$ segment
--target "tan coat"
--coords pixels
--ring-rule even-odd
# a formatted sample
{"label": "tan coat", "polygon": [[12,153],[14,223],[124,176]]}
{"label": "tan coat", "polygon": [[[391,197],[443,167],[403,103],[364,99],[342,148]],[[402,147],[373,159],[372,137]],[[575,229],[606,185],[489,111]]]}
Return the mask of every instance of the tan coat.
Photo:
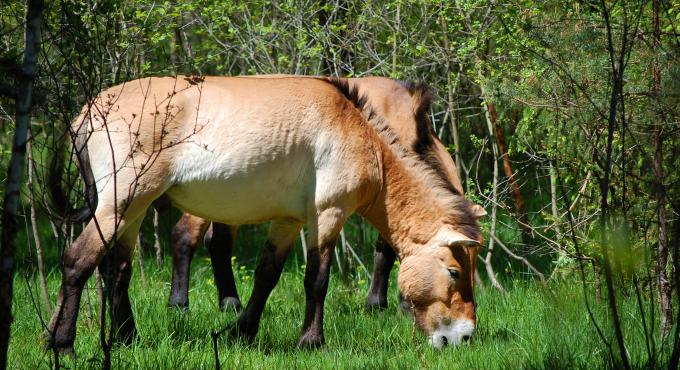
{"label": "tan coat", "polygon": [[[435,151],[437,143],[403,143],[380,116],[369,114],[370,106],[362,106],[356,94],[341,81],[286,77],[261,79],[205,77],[139,79],[106,90],[74,121],[73,131],[88,136],[89,157],[99,199],[94,218],[64,256],[64,283],[50,327],[55,334],[55,346],[73,345],[75,316],[68,316],[78,304],[82,282],[105,255],[105,245],[115,236],[119,245],[131,249],[148,206],[163,195],[185,211],[204,218],[235,225],[273,221],[268,240],[275,253],[274,266],[284,260],[302,224],[307,223],[309,251],[320,255],[321,263],[309,280],[308,305],[301,343],[324,341],[321,322],[325,289],[310,288],[327,279],[327,262],[336,238],[346,218],[356,211],[368,219],[394,248],[402,259],[399,281],[407,300],[413,303],[416,320],[435,346],[459,342],[473,333],[475,321],[471,284],[477,245],[481,239],[473,208],[461,195],[450,189],[451,182],[436,166],[414,154]],[[310,306],[310,294],[318,301]],[[432,130],[419,124],[418,130]],[[415,137],[427,137],[417,131]]]}

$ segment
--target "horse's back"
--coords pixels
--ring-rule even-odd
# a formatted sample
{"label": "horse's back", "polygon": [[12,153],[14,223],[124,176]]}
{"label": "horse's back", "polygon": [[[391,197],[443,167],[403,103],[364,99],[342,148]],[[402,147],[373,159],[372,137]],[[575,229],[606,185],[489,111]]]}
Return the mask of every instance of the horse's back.
{"label": "horse's back", "polygon": [[108,89],[100,94],[94,119],[92,141],[97,142],[95,152],[90,151],[91,157],[99,158],[93,169],[96,180],[110,177],[115,162],[138,168],[131,175],[139,174],[140,166],[152,174],[151,178],[134,180],[165,188],[169,197],[180,208],[206,218],[232,224],[259,222],[274,218],[304,218],[310,207],[319,202],[331,202],[354,191],[364,180],[367,154],[372,158],[370,141],[365,138],[366,127],[360,128],[359,112],[332,86],[326,82],[309,78],[254,79],[219,77],[167,77],[136,80]]}

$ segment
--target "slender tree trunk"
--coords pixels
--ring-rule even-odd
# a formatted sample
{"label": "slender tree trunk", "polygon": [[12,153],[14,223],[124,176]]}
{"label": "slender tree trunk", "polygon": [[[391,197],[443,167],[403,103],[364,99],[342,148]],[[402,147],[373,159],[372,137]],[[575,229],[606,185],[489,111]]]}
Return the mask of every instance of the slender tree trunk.
{"label": "slender tree trunk", "polygon": [[306,238],[304,232],[304,228],[300,228],[300,233],[301,245],[303,254],[303,258],[305,265],[307,262],[307,251]]}
{"label": "slender tree trunk", "polygon": [[672,291],[667,269],[669,257],[666,206],[666,191],[663,181],[664,176],[663,169],[663,146],[662,129],[658,128],[655,133],[655,151],[653,163],[653,168],[656,180],[655,188],[655,194],[657,206],[657,216],[659,228],[656,258],[656,273],[657,286],[659,293],[660,315],[661,322],[660,323],[661,334],[663,338],[668,334],[672,326],[672,306],[671,295]]}
{"label": "slender tree trunk", "polygon": [[92,328],[94,320],[94,315],[91,302],[90,293],[89,283],[86,283],[84,288],[86,300],[86,305],[88,314],[87,319],[88,327]]}
{"label": "slender tree trunk", "polygon": [[458,127],[456,113],[456,99],[455,95],[456,89],[460,80],[460,69],[456,75],[455,81],[450,78],[450,70],[447,85],[447,92],[448,108],[450,112],[450,120],[451,136],[452,136],[455,148],[455,159],[456,169],[458,173],[458,178],[462,181],[468,182],[462,176],[461,171],[461,167],[466,165],[462,160]]}
{"label": "slender tree trunk", "polygon": [[32,90],[37,68],[37,59],[40,48],[40,40],[44,3],[40,0],[28,0],[25,27],[25,43],[24,58],[17,77],[15,126],[10,163],[9,163],[1,217],[0,244],[0,369],[6,369],[11,326],[13,319],[12,314],[13,282],[15,263],[15,242],[18,225],[17,217],[20,200],[20,192],[23,181],[27,135],[30,122],[30,112],[32,104]]}
{"label": "slender tree trunk", "polygon": [[41,290],[45,304],[47,316],[51,316],[51,304],[49,295],[46,284],[46,274],[44,265],[42,241],[39,234],[36,208],[35,201],[35,193],[33,183],[34,164],[32,154],[32,140],[27,141],[28,163],[28,185],[30,206],[32,231],[35,242],[39,276]]}
{"label": "slender tree trunk", "polygon": [[[673,266],[676,289],[676,295],[680,296],[680,222],[680,218],[676,218],[674,224],[673,230],[674,228],[673,255],[674,255],[673,262]],[[673,349],[669,363],[668,368],[670,370],[678,369],[680,362],[680,325],[676,325],[674,337]],[[673,203],[673,207],[676,213],[680,213],[680,202],[676,203]],[[680,308],[676,314],[676,323],[680,323]]]}
{"label": "slender tree trunk", "polygon": [[494,135],[503,164],[503,170],[511,190],[515,204],[515,208],[519,222],[520,229],[522,233],[522,237],[524,244],[530,244],[533,237],[531,228],[529,224],[525,204],[520,191],[519,186],[515,178],[509,158],[508,150],[503,130],[498,122],[497,110],[494,103],[485,99],[489,98],[482,92],[486,106],[493,129]]}
{"label": "slender tree trunk", "polygon": [[340,238],[342,253],[342,271],[343,283],[347,286],[349,285],[349,281],[350,259],[349,251],[347,245],[346,235],[344,231],[344,226],[340,233]]}
{"label": "slender tree trunk", "polygon": [[556,237],[558,241],[562,239],[559,223],[559,216],[557,200],[557,169],[556,171],[554,160],[550,160],[549,165],[550,186],[551,196],[551,210],[553,219],[553,223]]}
{"label": "slender tree trunk", "polygon": [[618,62],[615,55],[609,11],[604,0],[601,1],[603,14],[607,31],[608,49],[610,55],[611,71],[611,92],[607,125],[606,147],[603,170],[603,177],[600,184],[600,215],[599,219],[600,235],[600,248],[603,259],[604,276],[607,289],[608,304],[611,314],[612,322],[619,351],[621,364],[616,364],[626,369],[631,368],[620,318],[612,272],[608,234],[609,216],[609,205],[608,200],[612,162],[612,154],[615,128],[617,124],[618,100],[623,88],[624,80],[623,70],[625,66],[623,62],[626,51],[627,25],[625,17],[623,28],[623,43]]}
{"label": "slender tree trunk", "polygon": [[136,253],[139,266],[140,270],[140,275],[142,282],[143,286],[147,285],[145,273],[144,269],[143,252],[140,237],[138,234],[136,244]]}
{"label": "slender tree trunk", "polygon": [[460,169],[460,167],[464,165],[461,159],[459,134],[458,129],[455,106],[456,100],[455,94],[460,80],[460,69],[463,67],[459,67],[454,80],[452,77],[452,70],[451,62],[453,50],[450,47],[450,43],[448,35],[448,24],[446,18],[442,12],[439,18],[443,32],[443,37],[444,47],[446,54],[447,91],[447,100],[448,110],[450,113],[450,129],[455,148],[455,152],[454,156],[456,165],[456,169],[458,172],[458,178],[462,180]]}
{"label": "slender tree trunk", "polygon": [[160,241],[160,227],[159,212],[154,209],[154,216],[153,220],[154,232],[154,247],[156,254],[156,259],[157,265],[160,269],[163,265],[164,260],[162,248]]}
{"label": "slender tree trunk", "polygon": [[[489,105],[486,101],[486,96],[484,86],[480,85],[482,96],[485,101],[485,115],[490,143],[492,147],[493,157],[493,177],[491,201],[492,205],[490,232],[494,236],[496,232],[497,214],[497,191],[499,174],[498,165],[498,148],[496,140],[494,138],[494,132],[492,120],[495,114],[495,109],[493,113],[489,110]],[[489,237],[487,253],[484,260],[487,273],[491,283],[494,287],[502,292],[506,291],[498,281],[492,265],[492,256],[495,240]]]}
{"label": "slender tree trunk", "polygon": [[[672,326],[673,319],[670,281],[667,270],[669,256],[666,205],[667,201],[666,190],[664,183],[663,154],[663,114],[659,113],[659,120],[654,128],[654,140],[655,150],[653,158],[653,169],[655,180],[653,193],[657,204],[657,217],[659,229],[656,258],[656,273],[657,286],[659,293],[660,315],[661,322],[660,327],[662,338],[668,334]],[[658,58],[660,42],[659,0],[653,0],[652,6],[653,18],[653,30],[652,49],[657,51],[652,67],[652,91],[654,98],[658,99],[661,87],[661,72]]]}
{"label": "slender tree trunk", "polygon": [[393,31],[392,50],[391,72],[390,76],[394,78],[396,76],[397,66],[398,47],[398,43],[400,28],[400,23],[401,19],[400,14],[400,4],[398,1],[396,5],[396,10],[395,27]]}

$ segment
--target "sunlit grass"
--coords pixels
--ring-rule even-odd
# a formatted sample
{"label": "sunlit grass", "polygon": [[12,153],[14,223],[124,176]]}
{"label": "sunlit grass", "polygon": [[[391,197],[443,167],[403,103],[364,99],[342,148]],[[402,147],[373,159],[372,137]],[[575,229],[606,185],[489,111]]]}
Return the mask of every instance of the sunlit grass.
{"label": "sunlit grass", "polygon": [[[478,290],[478,330],[472,344],[438,351],[429,348],[421,334],[415,331],[409,317],[397,312],[396,291],[392,286],[390,293],[390,307],[386,312],[368,313],[363,307],[367,284],[344,287],[339,276],[333,275],[326,305],[325,333],[328,344],[322,349],[300,351],[295,347],[303,317],[304,293],[301,268],[288,268],[269,300],[256,341],[249,346],[223,337],[219,341],[221,368],[388,368],[497,369],[520,368],[605,368],[609,366],[607,352],[588,317],[578,282],[553,284],[546,288],[527,282],[515,283],[504,296],[491,289]],[[218,310],[212,273],[206,260],[196,259],[193,268],[189,313],[167,308],[170,277],[169,264],[160,270],[150,263],[146,267],[147,286],[143,285],[136,269],[130,293],[140,338],[134,345],[113,349],[113,368],[188,369],[215,368],[210,334],[235,320],[235,313],[223,313]],[[51,368],[51,354],[43,351],[39,336],[42,326],[33,301],[40,302],[36,283],[20,274],[16,279],[15,318],[10,349],[10,367],[24,369]],[[84,297],[80,312],[76,345],[77,360],[63,359],[68,368],[100,368],[102,357],[99,341],[96,294],[93,289],[89,291],[95,317],[91,317]],[[620,301],[629,352],[636,367],[644,366],[647,357],[640,318],[634,295]],[[606,332],[610,333],[605,303],[590,297],[595,317]],[[242,298],[250,293],[252,269],[236,273]],[[57,292],[60,273],[54,271],[49,277],[50,291]]]}

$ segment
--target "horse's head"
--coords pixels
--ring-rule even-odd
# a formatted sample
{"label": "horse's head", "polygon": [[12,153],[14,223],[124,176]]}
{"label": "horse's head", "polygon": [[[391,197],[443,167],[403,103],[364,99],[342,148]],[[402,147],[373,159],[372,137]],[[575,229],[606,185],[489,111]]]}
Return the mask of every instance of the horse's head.
{"label": "horse's head", "polygon": [[476,260],[481,240],[471,239],[454,230],[441,231],[424,246],[402,260],[399,275],[399,284],[402,295],[411,308],[417,326],[428,335],[430,343],[437,348],[449,345],[457,345],[471,338],[476,326],[475,301],[473,295],[474,274],[476,265]]}

